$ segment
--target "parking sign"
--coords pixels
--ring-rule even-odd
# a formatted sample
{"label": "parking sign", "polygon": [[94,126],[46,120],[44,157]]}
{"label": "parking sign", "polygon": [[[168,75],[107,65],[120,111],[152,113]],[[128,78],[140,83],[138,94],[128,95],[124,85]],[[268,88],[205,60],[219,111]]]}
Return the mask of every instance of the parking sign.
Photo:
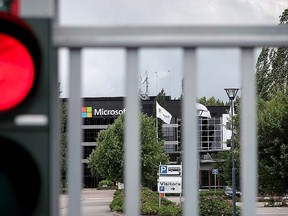
{"label": "parking sign", "polygon": [[159,168],[159,173],[162,174],[167,174],[168,169],[167,166],[168,165],[160,165]]}

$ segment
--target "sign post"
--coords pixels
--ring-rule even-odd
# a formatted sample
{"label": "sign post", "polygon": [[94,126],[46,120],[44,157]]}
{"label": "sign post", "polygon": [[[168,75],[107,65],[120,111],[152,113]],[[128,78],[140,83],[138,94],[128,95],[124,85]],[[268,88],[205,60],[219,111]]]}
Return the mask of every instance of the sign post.
{"label": "sign post", "polygon": [[171,193],[180,194],[180,203],[181,203],[182,183],[182,165],[159,165],[159,172],[158,183],[159,203],[159,208],[161,205],[161,198],[167,193]]}
{"label": "sign post", "polygon": [[216,175],[218,175],[218,169],[212,169],[212,173],[214,176],[215,185],[214,183],[215,186],[215,194],[216,192]]}

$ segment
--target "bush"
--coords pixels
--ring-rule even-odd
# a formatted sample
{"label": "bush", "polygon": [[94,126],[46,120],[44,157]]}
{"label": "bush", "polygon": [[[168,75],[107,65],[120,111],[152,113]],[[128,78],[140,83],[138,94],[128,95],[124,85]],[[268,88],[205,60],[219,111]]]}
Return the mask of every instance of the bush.
{"label": "bush", "polygon": [[[153,191],[147,188],[143,187],[140,192],[140,203],[141,201],[140,210],[140,214],[143,215],[149,215],[170,216],[176,216],[181,215],[181,207],[173,202],[164,198],[161,199],[161,207],[159,208],[159,196],[157,192],[153,192]],[[124,212],[124,190],[118,190],[116,191],[115,191],[113,199],[109,207],[110,207],[111,211],[116,212]]]}
{"label": "bush", "polygon": [[[158,193],[151,190],[147,188],[142,188],[140,194],[141,205],[140,206],[140,214],[143,215],[173,216],[182,216],[182,208],[180,205],[173,202],[165,198],[162,198],[160,208],[159,205],[159,200]],[[231,201],[227,200],[221,193],[217,194],[207,193],[201,193],[199,203],[199,216],[220,216],[225,215],[223,216],[228,216],[232,215],[232,205]],[[115,191],[113,200],[110,205],[111,211],[116,212],[124,212],[124,191],[122,190]],[[240,215],[240,208],[236,206],[236,216]]]}
{"label": "bush", "polygon": [[124,210],[124,190],[122,189],[120,190],[116,190],[114,193],[113,199],[109,206],[111,211],[116,212],[123,212]]}
{"label": "bush", "polygon": [[140,214],[145,215],[153,215],[151,214],[157,215],[159,206],[158,197],[158,193],[154,192],[151,190],[145,187],[143,187],[142,189],[141,187],[140,195],[141,199],[140,197],[141,204],[140,209]]}
{"label": "bush", "polygon": [[161,216],[181,216],[182,214],[182,209],[180,205],[170,205],[166,206],[162,205],[164,206],[161,205],[160,209],[159,207],[158,215]]}
{"label": "bush", "polygon": [[[215,195],[209,194],[202,194],[204,195],[200,195],[200,199],[199,214],[201,216],[205,216],[209,215],[210,216],[214,216],[223,215],[228,216],[232,215],[232,203],[223,196],[214,194]],[[236,215],[240,215],[240,208],[236,206]]]}
{"label": "bush", "polygon": [[114,186],[114,182],[113,182],[109,180],[103,180],[101,181],[100,181],[97,188],[98,190],[109,189],[116,189],[116,186]]}

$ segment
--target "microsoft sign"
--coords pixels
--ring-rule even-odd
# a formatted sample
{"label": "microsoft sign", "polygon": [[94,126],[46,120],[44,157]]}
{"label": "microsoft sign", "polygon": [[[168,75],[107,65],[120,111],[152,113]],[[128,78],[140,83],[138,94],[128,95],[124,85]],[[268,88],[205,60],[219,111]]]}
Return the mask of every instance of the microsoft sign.
{"label": "microsoft sign", "polygon": [[107,110],[103,108],[99,109],[94,109],[94,114],[95,116],[99,116],[114,115],[120,115],[126,112],[126,108],[125,108],[122,110]]}
{"label": "microsoft sign", "polygon": [[113,109],[109,110],[102,108],[98,109],[94,109],[93,113],[92,111],[92,107],[82,107],[82,118],[92,118],[92,112],[94,116],[117,116],[122,114],[126,112],[126,108],[122,109],[114,110]]}

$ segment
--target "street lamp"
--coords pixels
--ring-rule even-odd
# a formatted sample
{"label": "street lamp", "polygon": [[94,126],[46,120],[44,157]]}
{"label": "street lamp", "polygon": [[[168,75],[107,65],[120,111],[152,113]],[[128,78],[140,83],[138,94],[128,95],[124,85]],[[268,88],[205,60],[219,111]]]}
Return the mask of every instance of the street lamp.
{"label": "street lamp", "polygon": [[232,157],[232,191],[233,209],[233,216],[236,216],[236,179],[235,174],[234,157],[234,134],[233,117],[234,113],[232,112],[234,111],[233,106],[234,106],[233,102],[236,96],[239,89],[237,88],[227,88],[223,90],[225,90],[228,96],[230,101],[231,115],[231,123],[232,135],[231,139]]}

